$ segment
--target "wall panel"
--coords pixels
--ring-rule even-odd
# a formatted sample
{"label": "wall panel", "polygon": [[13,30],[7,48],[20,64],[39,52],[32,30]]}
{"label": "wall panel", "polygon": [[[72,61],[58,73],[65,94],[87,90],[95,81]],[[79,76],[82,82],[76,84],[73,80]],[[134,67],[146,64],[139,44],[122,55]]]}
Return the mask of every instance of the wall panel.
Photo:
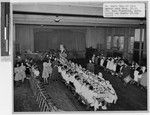
{"label": "wall panel", "polygon": [[15,34],[16,39],[15,37],[16,42],[15,40],[16,44],[18,44],[19,45],[21,52],[26,50],[30,50],[33,51],[34,49],[34,41],[33,30],[33,26],[23,25],[16,25],[16,31],[15,29],[16,36]]}
{"label": "wall panel", "polygon": [[97,48],[99,44],[101,46],[103,47],[105,46],[103,46],[104,44],[105,39],[106,29],[104,28],[89,28],[87,29],[86,40],[86,45],[88,49],[90,47]]}
{"label": "wall panel", "polygon": [[[40,35],[41,33],[41,37],[46,39],[50,39],[52,40],[48,40],[48,45],[44,44],[47,46],[45,47],[57,49],[59,48],[59,44],[63,44],[66,45],[69,50],[72,49],[74,49],[78,51],[82,51],[86,48],[92,47],[97,49],[98,45],[104,47],[104,43],[105,39],[106,29],[104,28],[98,28],[88,27],[84,28],[68,27],[56,27],[52,26],[48,27],[45,28],[41,26],[29,25],[16,25],[16,43],[19,44],[21,51],[29,50],[34,51],[36,50],[34,48],[35,40],[33,39],[41,39],[38,37],[36,37],[37,32],[39,37],[39,33]],[[36,44],[40,45],[43,43],[41,42],[38,43],[38,40],[36,42],[37,42]],[[69,44],[72,43],[74,44]],[[69,38],[71,39],[68,39]],[[44,43],[44,40],[43,41]],[[75,41],[72,41],[73,40]]]}

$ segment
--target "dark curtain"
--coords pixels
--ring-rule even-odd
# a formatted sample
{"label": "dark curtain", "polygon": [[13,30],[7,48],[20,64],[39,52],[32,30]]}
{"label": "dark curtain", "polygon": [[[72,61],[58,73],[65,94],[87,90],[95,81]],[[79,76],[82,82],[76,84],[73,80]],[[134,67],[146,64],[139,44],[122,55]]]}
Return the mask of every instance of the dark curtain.
{"label": "dark curtain", "polygon": [[39,29],[39,28],[34,30],[34,46],[35,51],[47,51],[51,49],[59,49],[60,44],[63,44],[67,50],[68,51],[85,51],[86,43],[85,38],[85,34],[84,30],[78,30],[80,31],[73,29],[50,29],[48,30],[44,29]]}

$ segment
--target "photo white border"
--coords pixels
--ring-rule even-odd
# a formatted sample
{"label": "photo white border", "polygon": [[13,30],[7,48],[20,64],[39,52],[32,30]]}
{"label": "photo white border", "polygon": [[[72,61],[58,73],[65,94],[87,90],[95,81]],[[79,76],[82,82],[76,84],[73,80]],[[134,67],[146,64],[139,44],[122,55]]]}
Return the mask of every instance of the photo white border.
{"label": "photo white border", "polygon": [[[38,112],[29,112],[21,113],[23,112],[15,113],[17,112],[13,113],[13,85],[12,81],[14,80],[12,79],[13,71],[12,65],[13,65],[12,61],[13,59],[13,55],[11,55],[11,60],[6,62],[4,62],[0,61],[0,75],[2,79],[0,81],[0,92],[1,90],[0,99],[0,111],[1,115],[5,115],[16,114],[21,114],[21,115],[25,114],[25,115],[30,113],[33,114],[42,114]],[[80,114],[78,115],[85,114],[98,114],[102,113],[107,114],[115,114],[113,115],[120,114],[126,114],[133,115],[131,114],[142,115],[150,113],[148,112],[142,112],[142,113],[139,111],[135,112],[129,111],[118,111],[116,112],[112,111],[100,112],[102,111],[97,112],[93,112],[87,111],[89,112],[61,112],[55,112],[55,114]],[[141,2],[148,2],[147,7],[148,5],[146,14],[147,18],[147,58],[148,56],[147,60],[148,82],[149,85],[149,79],[149,44],[150,40],[148,39],[149,37],[149,26],[150,28],[149,21],[149,15],[148,11],[150,11],[149,6],[150,2],[147,0],[126,0],[126,2],[136,1]],[[14,0],[10,0],[11,3],[20,2],[89,2],[88,0],[53,0],[49,1],[49,0]],[[119,2],[117,1],[121,2],[125,2],[121,0],[90,0],[90,2]],[[149,107],[149,87],[150,87],[148,84],[148,98],[147,100],[148,104],[148,109]],[[12,20],[11,21],[11,35],[13,38],[13,33],[12,28],[13,28],[12,24]],[[3,2],[9,2],[9,0],[3,0],[5,1],[0,1]],[[13,49],[13,45],[12,44],[11,49]],[[52,113],[48,113],[48,114],[54,114],[54,112]],[[47,113],[41,113],[43,114],[47,114]],[[11,14],[11,19],[12,19],[12,15]],[[11,39],[12,41],[13,44],[13,40]],[[13,53],[14,52],[10,53],[13,54]]]}

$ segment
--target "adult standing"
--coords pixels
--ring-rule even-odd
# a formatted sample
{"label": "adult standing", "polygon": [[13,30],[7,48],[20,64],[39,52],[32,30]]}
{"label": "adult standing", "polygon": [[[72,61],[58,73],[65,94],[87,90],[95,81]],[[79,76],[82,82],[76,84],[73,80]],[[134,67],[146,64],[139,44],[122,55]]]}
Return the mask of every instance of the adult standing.
{"label": "adult standing", "polygon": [[43,64],[43,68],[42,77],[44,79],[44,83],[48,83],[49,72],[48,68],[49,70],[48,65],[49,67],[48,62],[48,60],[44,60]]}
{"label": "adult standing", "polygon": [[25,74],[26,68],[22,62],[20,68],[21,74],[20,72],[21,76],[22,83],[24,83],[24,79],[26,78],[26,72]]}

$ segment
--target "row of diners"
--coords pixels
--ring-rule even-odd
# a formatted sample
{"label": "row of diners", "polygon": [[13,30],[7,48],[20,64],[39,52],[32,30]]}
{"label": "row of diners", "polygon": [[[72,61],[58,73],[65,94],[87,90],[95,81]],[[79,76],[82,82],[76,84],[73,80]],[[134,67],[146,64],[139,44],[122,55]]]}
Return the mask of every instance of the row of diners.
{"label": "row of diners", "polygon": [[118,56],[114,57],[104,57],[102,53],[102,55],[96,55],[94,54],[89,62],[87,66],[87,69],[93,72],[95,72],[94,69],[95,66],[93,65],[98,65],[110,71],[112,75],[115,75],[121,77],[124,81],[124,82],[128,83],[129,82],[136,83],[140,85],[141,85],[146,88],[147,86],[147,72],[146,65],[140,65],[134,61],[130,61],[126,59],[124,59]]}
{"label": "row of diners", "polygon": [[[97,56],[93,55],[91,59],[87,65],[87,67],[85,70],[87,69],[89,72],[97,74],[100,72],[102,73],[97,76],[99,76],[104,78],[108,75],[105,75],[103,72],[104,69],[104,72],[116,78],[119,78],[124,87],[128,87],[126,86],[128,85],[132,86],[133,85],[137,86],[137,89],[141,90],[141,92],[146,92],[146,85],[141,83],[144,78],[145,80],[144,76],[145,78],[144,74],[146,73],[146,67],[144,66],[140,67],[139,65],[133,63],[130,66],[128,62],[127,64],[127,60],[122,59],[119,57],[114,57],[116,58],[110,57],[104,57],[103,54],[101,56]],[[30,79],[30,74],[28,68],[30,68],[31,67],[27,64],[30,63],[33,72],[36,78],[41,82],[47,85],[48,85],[50,79],[50,82],[54,77],[52,73],[59,65],[58,58],[59,60],[58,53],[55,52],[51,53],[49,53],[48,52],[41,55],[40,54],[40,59],[36,58],[26,59],[28,58],[18,57],[18,60],[17,65],[19,61],[20,62],[25,62],[21,64],[23,65],[21,66],[17,66],[16,69],[20,70],[25,65],[24,68],[26,65],[26,69],[24,69],[24,76],[25,74],[28,76],[24,77],[23,78],[21,74],[17,75],[16,74],[18,73],[15,73],[15,81],[16,83],[21,80],[19,79],[17,82],[16,77],[19,76],[24,79]],[[86,64],[84,63],[80,64],[78,63],[76,67],[78,68],[82,68],[82,66],[80,66]],[[91,79],[94,79],[94,77],[92,78],[92,74],[90,75],[89,73],[89,75],[91,78]],[[111,83],[112,82],[110,79],[106,79]],[[106,105],[102,108],[105,109]],[[114,84],[112,84],[112,87],[114,87]],[[117,93],[118,96],[118,91],[116,91]],[[67,56],[66,54],[63,56]],[[117,90],[116,88],[115,86],[115,90]],[[74,89],[75,91],[78,89]],[[118,98],[120,99],[120,95]],[[23,73],[22,71],[19,72]],[[55,72],[59,72],[57,71],[55,71]],[[67,74],[66,77],[68,76]],[[59,80],[61,79],[56,79]],[[72,83],[71,86],[72,88]]]}

